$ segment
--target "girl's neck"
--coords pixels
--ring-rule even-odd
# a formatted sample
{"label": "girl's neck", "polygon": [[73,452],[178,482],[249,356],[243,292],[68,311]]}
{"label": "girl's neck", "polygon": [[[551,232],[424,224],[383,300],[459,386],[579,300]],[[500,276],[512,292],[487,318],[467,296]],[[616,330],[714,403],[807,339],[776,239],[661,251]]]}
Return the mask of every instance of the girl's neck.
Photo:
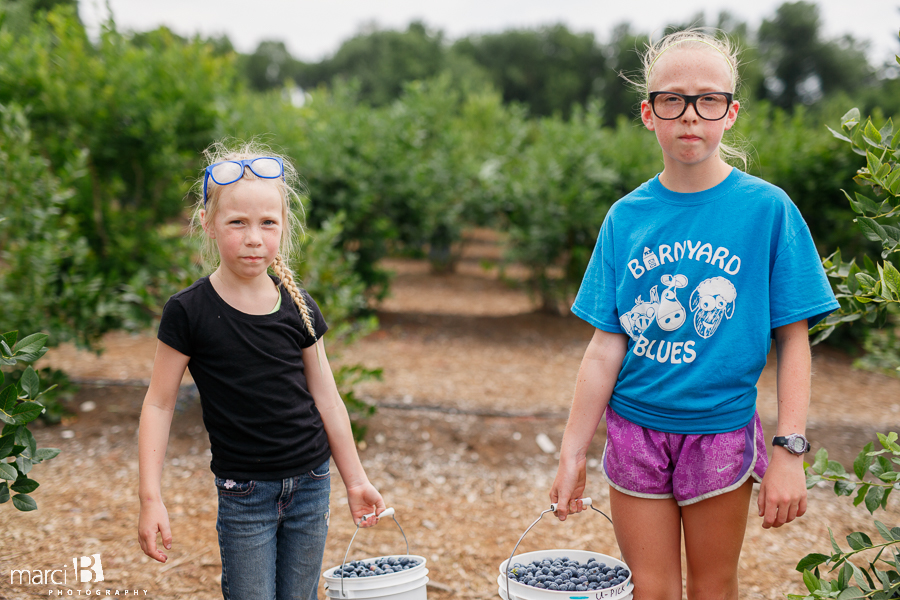
{"label": "girl's neck", "polygon": [[220,267],[209,276],[209,281],[218,295],[228,304],[234,308],[246,314],[261,315],[270,313],[278,300],[278,290],[273,281],[265,272],[259,276],[249,280],[236,277],[227,270]]}
{"label": "girl's neck", "polygon": [[716,156],[699,164],[689,165],[679,164],[666,164],[664,170],[659,176],[659,182],[671,191],[679,193],[695,193],[710,189],[723,182],[732,171],[732,167]]}

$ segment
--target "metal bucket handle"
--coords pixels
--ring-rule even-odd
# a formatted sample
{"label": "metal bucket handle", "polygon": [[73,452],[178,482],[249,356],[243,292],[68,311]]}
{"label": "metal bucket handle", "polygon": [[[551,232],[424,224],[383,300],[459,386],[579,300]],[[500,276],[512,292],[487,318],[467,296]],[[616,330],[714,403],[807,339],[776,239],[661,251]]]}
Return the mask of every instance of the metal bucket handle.
{"label": "metal bucket handle", "polygon": [[[360,524],[376,514],[373,512],[362,517],[356,524],[356,530],[352,536],[341,565],[341,597],[343,598],[347,597],[344,590],[344,573],[343,568],[346,563],[346,560],[353,542],[360,528]],[[379,518],[390,516],[398,526],[406,544],[406,555],[409,556],[409,547],[408,540],[402,528],[397,520],[396,520],[394,507],[387,508],[376,516]]]}
{"label": "metal bucket handle", "polygon": [[[512,600],[509,590],[509,571],[512,565],[512,559],[517,549],[527,533],[537,524],[547,512],[557,512],[558,503],[552,503],[549,509],[542,511],[540,515],[525,531],[519,539],[512,552],[508,560],[505,574],[506,576],[507,599]],[[603,512],[593,506],[590,497],[580,499],[584,507],[589,507],[602,515],[612,524],[610,517]]]}

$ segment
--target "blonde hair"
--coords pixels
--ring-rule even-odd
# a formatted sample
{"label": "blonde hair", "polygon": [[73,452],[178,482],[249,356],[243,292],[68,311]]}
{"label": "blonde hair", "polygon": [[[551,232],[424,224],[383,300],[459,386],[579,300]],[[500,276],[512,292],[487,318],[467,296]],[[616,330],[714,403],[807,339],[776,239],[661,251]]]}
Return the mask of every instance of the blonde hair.
{"label": "blonde hair", "polygon": [[[658,59],[667,51],[684,49],[713,51],[717,52],[728,65],[731,76],[731,90],[726,90],[737,96],[740,84],[738,67],[739,67],[738,51],[734,44],[725,36],[718,36],[708,33],[702,28],[691,28],[669,33],[657,41],[648,43],[642,56],[642,70],[637,80],[633,80],[622,74],[623,78],[637,89],[642,98],[648,98],[651,91],[650,84],[653,69]],[[733,139],[733,143],[720,142],[719,147],[720,156],[727,162],[739,162],[746,171],[749,156],[744,148],[747,144]]]}
{"label": "blonde hair", "polygon": [[[271,267],[297,306],[304,325],[313,340],[317,340],[308,305],[285,258],[290,258],[294,253],[297,236],[303,232],[302,222],[297,213],[303,211],[302,197],[298,189],[302,189],[298,173],[287,157],[274,152],[264,144],[254,140],[247,142],[236,142],[230,145],[222,141],[215,142],[203,151],[206,166],[229,160],[244,160],[262,157],[279,157],[284,163],[284,178],[268,179],[259,178],[246,166],[244,170],[243,179],[264,181],[274,186],[282,199],[283,228],[278,252]],[[191,224],[192,234],[200,237],[200,256],[203,266],[211,272],[219,266],[220,258],[217,245],[210,236],[204,234],[203,222],[212,223],[216,215],[223,186],[216,184],[211,178],[207,181],[208,197],[204,199],[202,193],[206,167],[194,186],[198,191],[198,200],[194,208]]]}

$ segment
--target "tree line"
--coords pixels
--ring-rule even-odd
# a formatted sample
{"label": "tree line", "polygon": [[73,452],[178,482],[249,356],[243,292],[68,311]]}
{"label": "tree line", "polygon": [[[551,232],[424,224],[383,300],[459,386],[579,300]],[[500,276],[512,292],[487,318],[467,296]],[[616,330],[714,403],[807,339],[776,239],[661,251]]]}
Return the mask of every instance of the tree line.
{"label": "tree line", "polygon": [[[446,72],[458,87],[480,87],[488,83],[499,91],[505,103],[522,103],[532,116],[570,115],[574,105],[585,107],[591,101],[603,102],[605,125],[613,125],[619,116],[634,117],[640,100],[620,75],[633,75],[640,70],[638,52],[649,39],[626,22],[613,27],[606,40],[598,40],[593,33],[576,32],[561,24],[466,36],[450,42],[442,31],[414,21],[404,31],[370,27],[342,43],[332,55],[316,63],[293,58],[282,40],[262,41],[253,53],[241,56],[241,70],[256,90],[278,88],[290,82],[308,90],[341,79],[358,79],[360,99],[373,105],[384,105],[398,98],[406,81],[427,79]],[[900,107],[894,82],[885,79],[884,65],[870,65],[866,55],[868,42],[849,35],[833,38],[826,37],[819,8],[814,2],[785,2],[755,30],[726,11],[709,23],[701,13],[681,23],[671,23],[666,30],[708,25],[728,33],[742,49],[741,76],[747,98],[791,110],[800,105],[810,106],[839,91],[862,97],[864,112],[877,106],[891,115]]]}
{"label": "tree line", "polygon": [[[559,26],[472,36],[450,43],[420,23],[401,31],[366,31],[346,42],[331,58],[306,66],[283,53],[277,62],[250,63],[271,55],[269,42],[249,56],[234,52],[227,39],[180,38],[166,29],[124,33],[109,21],[96,41],[89,39],[71,1],[0,0],[0,194],[4,198],[0,211],[0,330],[47,331],[53,345],[70,339],[95,348],[105,331],[151,325],[169,295],[198,276],[193,242],[184,239],[185,221],[202,149],[215,139],[261,137],[290,156],[306,181],[307,246],[296,270],[335,322],[345,323],[348,335],[372,328],[368,302],[388,292],[391,277],[380,266],[381,258],[399,252],[429,257],[436,269],[452,269],[465,227],[491,226],[508,236],[508,260],[525,264],[530,274],[525,284],[546,310],[564,312],[581,278],[604,215],[612,203],[662,168],[654,137],[639,127],[618,70],[634,70],[641,38],[625,26],[615,29],[612,46]],[[754,81],[777,96],[747,102],[734,132],[752,147],[750,171],[784,188],[801,209],[824,256],[840,246],[846,259],[873,251],[873,243],[843,225],[855,217],[842,192],[858,169],[858,156],[827,131],[853,103],[862,108],[888,94],[896,80],[882,78],[860,53],[850,70],[872,85],[844,91],[853,77],[837,77],[827,61],[802,65],[798,82],[819,76],[820,84],[798,83],[796,89],[822,91],[782,106],[789,71],[764,70],[765,60],[748,60],[750,53],[778,53],[746,42],[743,76],[749,91]],[[863,51],[857,40],[823,40],[814,4],[786,3],[754,33],[723,15],[717,24],[739,39],[795,41],[788,24],[807,21],[814,28],[802,41]],[[872,109],[876,123],[893,113],[889,101]],[[612,92],[598,92],[603,85],[618,86],[623,98],[617,113]],[[296,82],[301,82],[309,97],[297,103]]]}

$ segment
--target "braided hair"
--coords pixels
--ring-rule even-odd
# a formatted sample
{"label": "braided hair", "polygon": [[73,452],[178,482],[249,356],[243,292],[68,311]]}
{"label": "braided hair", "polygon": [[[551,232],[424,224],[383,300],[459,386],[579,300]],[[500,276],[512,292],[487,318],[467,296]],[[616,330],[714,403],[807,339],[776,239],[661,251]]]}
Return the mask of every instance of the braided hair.
{"label": "braided hair", "polygon": [[[284,179],[262,179],[277,188],[282,199],[282,212],[284,225],[277,255],[271,267],[297,306],[305,328],[315,342],[317,339],[309,308],[303,294],[297,285],[293,273],[284,257],[292,257],[294,249],[296,236],[302,232],[302,223],[297,214],[303,211],[302,192],[297,191],[303,187],[297,172],[287,157],[274,151],[266,145],[255,140],[227,145],[224,141],[215,142],[203,152],[207,165],[229,160],[242,160],[263,157],[277,157],[282,159],[284,167]],[[211,179],[207,181],[208,198],[201,198],[205,171],[194,184],[199,193],[191,224],[192,233],[201,237],[200,257],[203,265],[211,271],[218,267],[220,258],[215,241],[203,233],[203,221],[212,222],[215,218],[223,185],[219,186]],[[250,180],[260,179],[246,167],[242,178]]]}
{"label": "braided hair", "polygon": [[275,273],[281,281],[281,285],[284,286],[297,306],[304,324],[309,334],[315,342],[317,338],[308,307],[302,293],[295,283],[292,271],[291,271],[279,252],[276,256],[272,266]]}

